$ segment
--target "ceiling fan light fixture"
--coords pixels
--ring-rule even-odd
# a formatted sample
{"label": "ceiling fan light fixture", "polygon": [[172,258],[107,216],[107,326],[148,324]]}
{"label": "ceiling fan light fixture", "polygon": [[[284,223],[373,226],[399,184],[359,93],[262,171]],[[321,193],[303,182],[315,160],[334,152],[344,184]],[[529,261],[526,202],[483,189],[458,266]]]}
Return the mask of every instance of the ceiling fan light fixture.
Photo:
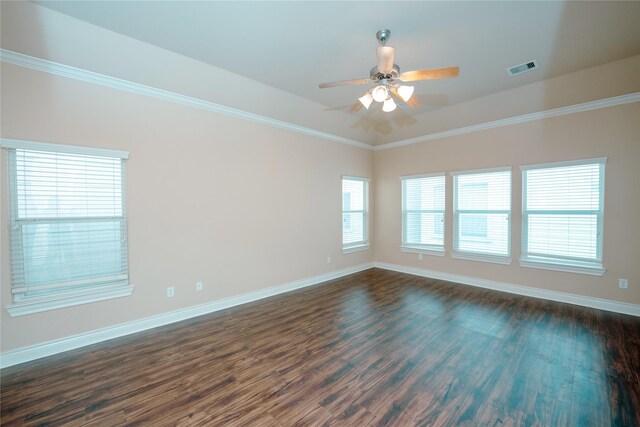
{"label": "ceiling fan light fixture", "polygon": [[360,103],[367,109],[369,109],[369,107],[373,101],[373,98],[370,92],[367,92],[366,94],[359,98]]}
{"label": "ceiling fan light fixture", "polygon": [[398,93],[402,99],[407,103],[412,96],[414,92],[414,86],[407,86],[403,85],[398,88]]}
{"label": "ceiling fan light fixture", "polygon": [[387,45],[391,32],[387,29],[377,31],[376,37],[379,43],[376,51],[377,61],[376,65],[370,70],[368,78],[363,78],[328,82],[319,84],[320,89],[340,86],[363,85],[372,83],[376,86],[369,90],[351,106],[350,112],[358,112],[363,106],[368,110],[373,101],[383,103],[383,112],[390,112],[398,108],[394,99],[402,100],[408,107],[415,109],[420,105],[420,101],[414,94],[415,90],[414,86],[401,84],[403,83],[426,80],[432,80],[457,77],[459,73],[459,67],[448,67],[433,69],[423,69],[400,72],[400,67],[394,63],[395,53],[395,48]]}
{"label": "ceiling fan light fixture", "polygon": [[390,97],[384,101],[383,108],[382,108],[384,112],[390,112],[395,110],[396,109],[396,105],[392,98]]}
{"label": "ceiling fan light fixture", "polygon": [[388,100],[388,92],[387,88],[383,85],[379,85],[372,90],[372,98],[377,102],[384,102],[387,98]]}

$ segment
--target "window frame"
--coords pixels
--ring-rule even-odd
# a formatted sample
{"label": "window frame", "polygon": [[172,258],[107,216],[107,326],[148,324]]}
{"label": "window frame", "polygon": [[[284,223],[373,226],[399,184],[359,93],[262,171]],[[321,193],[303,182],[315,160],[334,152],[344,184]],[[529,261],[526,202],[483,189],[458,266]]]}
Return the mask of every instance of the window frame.
{"label": "window frame", "polygon": [[362,251],[370,249],[369,214],[369,187],[370,179],[368,178],[355,176],[343,175],[341,178],[341,188],[345,180],[350,181],[358,181],[363,183],[363,210],[344,210],[344,200],[341,196],[342,217],[340,221],[344,222],[344,213],[363,213],[363,234],[364,240],[356,242],[346,243],[344,241],[344,230],[342,234],[342,250],[344,254]]}
{"label": "window frame", "polygon": [[[452,250],[451,254],[452,258],[501,264],[508,265],[512,264],[511,250],[512,232],[511,228],[512,223],[513,187],[512,183],[513,179],[512,166],[500,167],[450,172],[450,174],[453,178],[453,235]],[[501,255],[484,252],[466,251],[459,249],[459,233],[460,215],[461,211],[458,208],[458,177],[464,175],[486,174],[499,172],[509,172],[509,210],[503,210],[488,209],[482,210],[465,210],[461,213],[485,215],[494,214],[507,214],[507,255]]]}
{"label": "window frame", "polygon": [[[604,196],[607,157],[525,165],[520,166],[522,177],[522,244],[520,262],[521,267],[542,269],[600,276],[607,272],[603,265]],[[585,165],[595,165],[599,165],[599,207],[597,211],[589,210],[549,210],[539,211],[527,210],[527,172],[532,170],[549,169]],[[528,229],[529,217],[533,212],[551,215],[596,215],[597,221],[596,230],[597,234],[596,249],[596,258],[592,260],[580,259],[576,257],[564,257],[547,254],[538,254],[531,256],[528,250],[529,234]]]}
{"label": "window frame", "polygon": [[[81,216],[70,218],[20,218],[18,214],[17,177],[17,150],[38,151],[60,154],[107,157],[121,160],[121,216],[103,219],[107,221],[119,222],[124,250],[123,256],[128,259],[127,217],[126,210],[126,162],[130,153],[123,151],[27,141],[1,138],[0,147],[5,149],[7,169],[8,195],[8,210],[7,223],[10,228],[9,239],[9,270],[23,266],[20,260],[23,248],[20,238],[16,252],[12,249],[17,239],[13,235],[19,236],[24,225],[42,223],[81,223],[97,218],[86,216]],[[101,282],[94,279],[111,276],[107,275],[97,275],[82,279],[83,285],[74,289],[75,278],[67,282],[69,286],[65,287],[55,284],[40,284],[35,287],[42,289],[60,289],[56,291],[34,295],[25,295],[29,290],[29,285],[17,286],[12,272],[10,276],[12,302],[4,307],[11,316],[19,316],[109,299],[132,295],[133,287],[129,281],[128,262],[123,273],[110,275],[116,279]],[[93,278],[96,286],[91,286]],[[15,259],[14,255],[20,258]]]}
{"label": "window frame", "polygon": [[[404,176],[400,176],[401,184],[401,214],[402,218],[401,233],[401,252],[417,253],[440,256],[444,256],[446,252],[444,247],[446,238],[446,172],[433,173]],[[443,209],[411,210],[406,209],[406,184],[409,180],[429,178],[439,178],[442,177],[444,206]],[[419,244],[413,244],[407,243],[407,214],[410,212],[442,214],[442,220],[443,236],[441,245]]]}

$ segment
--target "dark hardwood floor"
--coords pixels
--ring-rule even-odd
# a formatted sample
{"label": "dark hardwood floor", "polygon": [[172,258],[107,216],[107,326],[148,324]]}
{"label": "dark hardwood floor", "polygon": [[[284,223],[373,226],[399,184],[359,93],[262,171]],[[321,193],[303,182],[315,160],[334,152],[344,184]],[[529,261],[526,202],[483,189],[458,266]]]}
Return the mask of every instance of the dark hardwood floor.
{"label": "dark hardwood floor", "polygon": [[507,294],[376,269],[372,269],[324,284],[2,370],[1,375],[1,419],[3,425],[74,425],[351,426],[459,426],[640,426],[640,318]]}

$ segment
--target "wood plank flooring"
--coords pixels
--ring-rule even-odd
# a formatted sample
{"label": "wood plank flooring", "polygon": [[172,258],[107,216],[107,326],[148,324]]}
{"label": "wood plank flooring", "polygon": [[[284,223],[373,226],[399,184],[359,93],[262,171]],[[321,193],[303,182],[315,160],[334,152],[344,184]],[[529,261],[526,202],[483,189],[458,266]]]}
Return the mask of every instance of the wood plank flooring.
{"label": "wood plank flooring", "polygon": [[2,425],[12,425],[348,426],[640,426],[640,318],[512,295],[372,268],[332,282],[2,370],[0,380]]}

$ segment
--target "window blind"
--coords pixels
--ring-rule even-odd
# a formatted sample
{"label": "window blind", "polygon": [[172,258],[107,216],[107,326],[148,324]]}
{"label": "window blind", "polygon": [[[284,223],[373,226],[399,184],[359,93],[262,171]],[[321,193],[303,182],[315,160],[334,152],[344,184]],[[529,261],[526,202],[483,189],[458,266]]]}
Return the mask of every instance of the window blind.
{"label": "window blind", "polygon": [[127,228],[125,206],[125,162],[123,158],[15,148],[9,150],[9,171],[11,198],[11,277],[14,302],[32,299],[58,298],[61,294],[89,292],[93,289],[128,284]]}
{"label": "window blind", "polygon": [[368,195],[368,182],[365,178],[344,177],[342,181],[342,212],[343,234],[343,248],[351,248],[368,244],[368,203],[367,199]]}
{"label": "window blind", "polygon": [[444,223],[445,201],[445,178],[444,174],[427,176],[411,177],[402,177],[402,208],[403,226],[402,247],[412,249],[420,249],[440,251],[444,251]]}
{"label": "window blind", "polygon": [[522,258],[527,261],[547,262],[584,267],[602,268],[602,231],[604,166],[606,159],[596,159],[572,164],[539,165],[523,167],[523,245]]}
{"label": "window blind", "polygon": [[506,257],[510,255],[511,178],[511,169],[500,169],[496,170],[471,172],[460,172],[454,174],[454,252]]}

